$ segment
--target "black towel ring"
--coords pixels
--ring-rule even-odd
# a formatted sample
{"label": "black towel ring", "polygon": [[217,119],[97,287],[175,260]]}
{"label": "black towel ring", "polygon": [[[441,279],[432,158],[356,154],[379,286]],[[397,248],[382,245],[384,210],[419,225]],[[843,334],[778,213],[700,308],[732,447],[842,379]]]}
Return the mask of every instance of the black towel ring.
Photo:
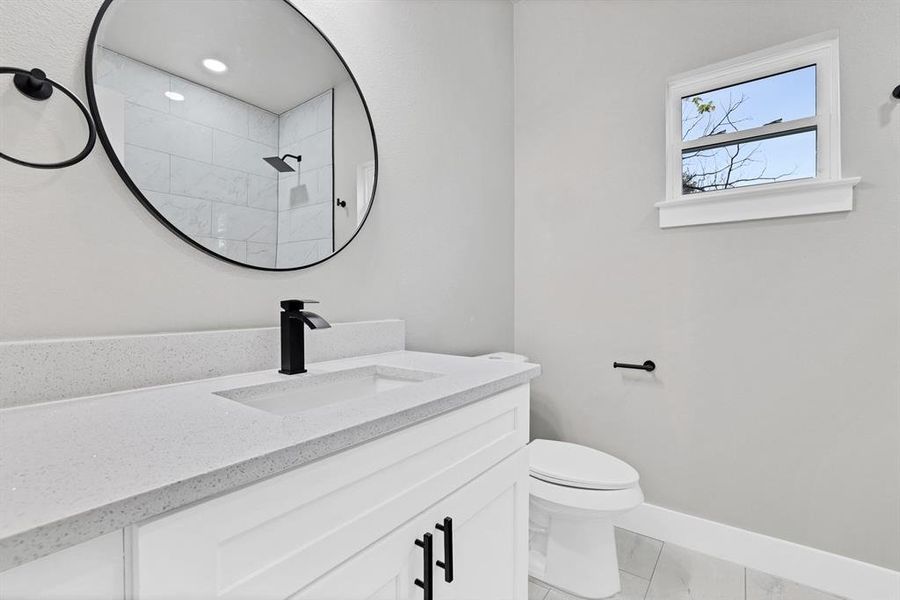
{"label": "black towel ring", "polygon": [[0,67],[0,74],[14,74],[13,81],[16,88],[26,96],[34,100],[41,101],[45,100],[51,96],[54,88],[58,89],[75,103],[82,113],[88,126],[89,134],[87,143],[79,154],[66,160],[55,163],[37,163],[21,160],[0,152],[0,157],[13,163],[28,167],[40,169],[58,169],[73,165],[84,159],[92,150],[96,141],[96,128],[88,110],[78,97],[62,85],[46,77],[45,73],[39,69],[26,70],[14,67]]}

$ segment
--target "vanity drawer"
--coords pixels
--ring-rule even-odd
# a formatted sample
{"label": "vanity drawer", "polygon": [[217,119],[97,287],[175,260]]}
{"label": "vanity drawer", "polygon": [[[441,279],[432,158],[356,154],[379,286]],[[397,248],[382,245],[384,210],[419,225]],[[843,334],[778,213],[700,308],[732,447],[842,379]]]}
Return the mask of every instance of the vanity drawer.
{"label": "vanity drawer", "polygon": [[388,533],[527,444],[529,387],[525,384],[460,409],[226,495],[137,526],[134,532],[136,593],[140,600],[155,598],[285,598]]}

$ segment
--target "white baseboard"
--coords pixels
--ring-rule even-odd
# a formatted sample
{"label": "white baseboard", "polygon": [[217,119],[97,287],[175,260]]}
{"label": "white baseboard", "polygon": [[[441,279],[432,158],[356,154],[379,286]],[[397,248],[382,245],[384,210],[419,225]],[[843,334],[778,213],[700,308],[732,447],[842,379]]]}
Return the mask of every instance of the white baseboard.
{"label": "white baseboard", "polygon": [[900,600],[900,572],[895,571],[820,550],[645,503],[619,518],[617,525],[630,531],[687,548],[853,600]]}

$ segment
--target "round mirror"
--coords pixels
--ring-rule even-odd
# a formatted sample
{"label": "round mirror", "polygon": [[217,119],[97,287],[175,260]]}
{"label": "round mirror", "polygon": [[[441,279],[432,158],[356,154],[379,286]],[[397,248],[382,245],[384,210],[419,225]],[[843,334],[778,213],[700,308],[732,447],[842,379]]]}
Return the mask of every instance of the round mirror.
{"label": "round mirror", "polygon": [[377,176],[377,152],[371,118],[357,82],[330,41],[287,0],[105,0],[95,20],[88,45],[86,71],[88,97],[101,140],[116,169],[133,193],[166,227],[196,247],[228,262],[264,270],[290,270],[311,266],[336,254],[354,238],[371,208]]}

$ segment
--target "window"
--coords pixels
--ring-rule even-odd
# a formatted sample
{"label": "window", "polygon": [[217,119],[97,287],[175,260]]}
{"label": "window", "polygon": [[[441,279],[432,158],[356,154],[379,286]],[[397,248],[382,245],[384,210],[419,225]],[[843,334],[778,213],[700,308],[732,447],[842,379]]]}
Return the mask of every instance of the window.
{"label": "window", "polygon": [[852,210],[852,188],[859,179],[841,179],[840,166],[838,44],[836,35],[828,34],[752,54],[674,77],[669,80],[667,98],[667,200],[658,203],[661,227],[667,227]]}

